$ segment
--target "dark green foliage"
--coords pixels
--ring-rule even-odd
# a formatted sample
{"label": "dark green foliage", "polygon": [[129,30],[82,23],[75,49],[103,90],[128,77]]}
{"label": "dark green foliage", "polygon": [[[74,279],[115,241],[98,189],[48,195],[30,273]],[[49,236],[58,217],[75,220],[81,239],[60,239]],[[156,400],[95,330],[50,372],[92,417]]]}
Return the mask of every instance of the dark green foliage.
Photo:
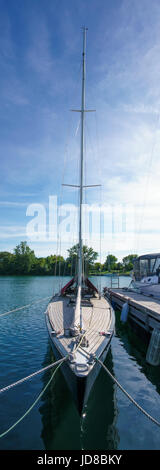
{"label": "dark green foliage", "polygon": [[[26,241],[22,241],[19,245],[16,246],[13,253],[6,252],[0,252],[0,275],[64,275],[73,276],[77,273],[78,257],[78,244],[74,245],[72,248],[68,249],[68,256],[65,260],[62,256],[50,255],[51,256],[37,258],[33,250],[31,250]],[[133,260],[139,255],[129,255],[123,258],[122,262],[119,262],[117,258],[112,254],[108,254],[104,264],[96,261],[98,257],[98,253],[93,250],[94,249],[85,245],[83,247],[83,264],[85,275],[95,274],[96,275],[108,272],[116,272],[125,273],[131,271],[133,268]]]}
{"label": "dark green foliage", "polygon": [[107,271],[112,271],[116,269],[116,264],[118,260],[117,259],[114,255],[110,254],[108,254],[106,260],[104,264],[104,270]]}
{"label": "dark green foliage", "polygon": [[[87,274],[85,275],[89,274],[92,269],[94,269],[94,263],[98,256],[98,253],[93,250],[94,249],[90,247],[90,248],[85,245],[83,245],[83,254],[84,272]],[[69,255],[66,261],[68,269],[71,268],[72,274],[73,275],[77,272],[78,260],[78,256],[79,244],[77,244],[72,247],[72,248],[68,250],[69,254]]]}
{"label": "dark green foliage", "polygon": [[34,264],[35,260],[35,256],[34,251],[29,248],[26,241],[22,242],[21,242],[19,246],[18,244],[14,250],[14,261],[13,259],[14,272],[17,274],[28,274],[32,271],[32,267]]}
{"label": "dark green foliage", "polygon": [[137,258],[138,255],[136,254],[131,254],[123,258],[122,262],[123,261],[124,270],[125,268],[128,272],[129,271],[133,269],[133,261],[136,257]]}

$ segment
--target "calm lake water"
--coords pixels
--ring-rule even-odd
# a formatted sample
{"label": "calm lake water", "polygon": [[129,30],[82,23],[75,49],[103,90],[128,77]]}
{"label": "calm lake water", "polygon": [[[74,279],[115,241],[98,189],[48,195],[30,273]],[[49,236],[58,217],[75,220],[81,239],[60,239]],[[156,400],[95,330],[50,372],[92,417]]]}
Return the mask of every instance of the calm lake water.
{"label": "calm lake water", "polygon": [[[81,421],[63,376],[59,370],[49,388],[27,417],[4,437],[0,439],[0,450],[15,449],[70,450],[77,449],[92,450],[160,449],[160,429],[143,415],[125,396],[120,389],[115,386],[103,369],[95,382]],[[47,300],[0,318],[1,329],[0,342],[0,388],[13,382],[43,367],[53,361],[53,357],[46,328],[44,311],[47,305]],[[128,326],[122,326],[119,318],[120,314],[116,311],[116,333],[112,342],[112,346],[105,363],[123,386],[146,411],[160,421],[160,380],[159,367],[150,367],[145,360],[146,348]],[[52,295],[59,285],[59,279],[54,277],[29,277],[25,276],[5,277],[0,276],[0,313],[25,305],[44,297]],[[48,371],[19,386],[5,393],[0,395],[0,434],[7,429],[25,413],[42,390],[49,379],[52,372]],[[122,287],[128,285],[131,279],[125,277],[121,277],[120,282]],[[110,278],[106,276],[101,278],[102,286],[110,285]],[[100,283],[100,278],[93,278],[93,282]],[[63,279],[64,284],[68,278]]]}

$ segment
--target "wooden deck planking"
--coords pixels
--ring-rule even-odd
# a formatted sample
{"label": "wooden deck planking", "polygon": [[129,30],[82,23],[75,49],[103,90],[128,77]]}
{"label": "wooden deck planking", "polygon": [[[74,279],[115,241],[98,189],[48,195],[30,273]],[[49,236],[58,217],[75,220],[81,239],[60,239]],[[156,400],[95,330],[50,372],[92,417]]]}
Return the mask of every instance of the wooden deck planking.
{"label": "wooden deck planking", "polygon": [[[106,299],[102,298],[103,299],[91,299],[91,305],[86,306],[82,307],[82,313],[84,320],[84,325],[86,332],[86,337],[89,342],[89,351],[95,352],[102,343],[104,341],[104,337],[98,334],[101,331],[107,332],[109,328],[110,322],[110,313],[109,304]],[[57,335],[57,340],[59,339],[62,345],[66,350],[66,352],[71,351],[71,346],[73,346],[74,338],[64,336],[64,328],[70,327],[73,319],[74,308],[73,304],[68,306],[68,299],[64,297],[63,302],[61,299],[55,298],[48,306],[48,314],[50,322],[52,326],[56,331],[60,330],[61,334]]]}

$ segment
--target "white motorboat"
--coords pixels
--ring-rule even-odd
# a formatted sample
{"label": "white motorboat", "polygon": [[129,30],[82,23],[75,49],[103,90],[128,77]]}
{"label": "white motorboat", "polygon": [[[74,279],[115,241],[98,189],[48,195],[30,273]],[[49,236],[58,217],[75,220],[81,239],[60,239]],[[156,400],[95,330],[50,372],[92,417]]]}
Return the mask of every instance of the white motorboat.
{"label": "white motorboat", "polygon": [[156,298],[160,298],[160,253],[147,254],[137,257],[134,261],[132,276],[132,280],[129,287],[135,289],[141,293],[148,296],[152,296]]}

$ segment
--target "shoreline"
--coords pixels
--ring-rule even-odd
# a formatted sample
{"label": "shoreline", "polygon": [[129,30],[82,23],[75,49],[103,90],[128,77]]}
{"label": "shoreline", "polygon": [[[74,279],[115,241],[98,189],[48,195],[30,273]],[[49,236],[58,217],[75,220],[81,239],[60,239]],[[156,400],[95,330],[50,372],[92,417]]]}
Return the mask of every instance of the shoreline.
{"label": "shoreline", "polygon": [[[39,274],[33,273],[4,273],[6,274],[2,273],[4,274],[0,274],[0,277],[13,276],[21,277],[23,276],[30,277],[28,276],[37,277],[43,277],[41,276],[47,277],[45,276],[54,277],[74,277],[69,274],[59,276],[58,274],[56,275],[52,273],[41,273],[43,274],[37,273]],[[104,277],[119,276],[126,276],[126,277],[130,276],[130,273],[119,273],[112,272],[108,273],[93,273],[95,274],[89,273],[87,277],[96,277],[100,276]]]}

